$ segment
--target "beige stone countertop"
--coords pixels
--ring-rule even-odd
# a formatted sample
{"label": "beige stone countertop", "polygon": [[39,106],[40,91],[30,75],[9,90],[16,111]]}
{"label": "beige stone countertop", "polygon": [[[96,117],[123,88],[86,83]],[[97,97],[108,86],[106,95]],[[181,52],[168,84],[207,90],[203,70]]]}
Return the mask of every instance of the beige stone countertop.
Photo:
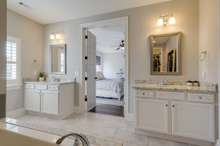
{"label": "beige stone countertop", "polygon": [[198,92],[213,93],[217,93],[217,86],[215,85],[211,85],[207,86],[203,85],[199,87],[198,86],[194,86],[180,85],[171,85],[155,84],[142,83],[138,83],[136,84],[135,84],[131,87],[138,89],[156,90],[162,90],[177,91],[181,91]]}
{"label": "beige stone countertop", "polygon": [[76,82],[72,81],[63,81],[57,82],[43,81],[26,81],[23,83],[28,84],[33,84],[46,85],[57,85],[68,84],[72,84]]}

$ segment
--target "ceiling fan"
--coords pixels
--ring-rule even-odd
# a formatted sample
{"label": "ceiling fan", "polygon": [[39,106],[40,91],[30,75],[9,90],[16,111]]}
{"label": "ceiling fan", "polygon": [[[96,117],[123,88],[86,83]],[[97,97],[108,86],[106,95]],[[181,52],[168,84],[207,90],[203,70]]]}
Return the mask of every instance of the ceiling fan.
{"label": "ceiling fan", "polygon": [[123,40],[122,39],[119,45],[120,46],[116,48],[117,51],[122,50],[124,50],[125,45],[125,41]]}

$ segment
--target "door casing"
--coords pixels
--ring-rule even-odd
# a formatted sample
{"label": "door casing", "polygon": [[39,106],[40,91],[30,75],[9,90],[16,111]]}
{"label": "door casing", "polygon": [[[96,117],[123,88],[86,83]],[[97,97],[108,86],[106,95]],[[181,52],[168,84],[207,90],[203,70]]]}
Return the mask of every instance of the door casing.
{"label": "door casing", "polygon": [[129,50],[128,43],[129,45],[128,38],[128,16],[124,16],[126,17],[119,17],[117,18],[104,20],[92,22],[90,23],[81,24],[81,28],[82,52],[82,57],[81,64],[82,62],[81,83],[80,100],[79,99],[80,105],[80,109],[79,109],[81,113],[86,112],[87,112],[87,110],[85,98],[85,92],[86,90],[85,85],[84,81],[85,83],[84,77],[85,79],[85,58],[86,50],[85,41],[85,37],[84,30],[87,29],[102,26],[108,24],[112,22],[119,21],[123,21],[125,26],[125,66],[125,75],[124,94],[124,112],[125,118],[132,119],[133,119],[133,115],[129,113],[129,99],[130,95],[129,88],[130,83],[129,72]]}

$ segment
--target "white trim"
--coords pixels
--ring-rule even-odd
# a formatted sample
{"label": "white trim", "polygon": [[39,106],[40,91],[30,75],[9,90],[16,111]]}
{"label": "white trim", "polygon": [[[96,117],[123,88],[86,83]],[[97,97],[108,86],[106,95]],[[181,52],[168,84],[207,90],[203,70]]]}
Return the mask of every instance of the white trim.
{"label": "white trim", "polygon": [[6,112],[6,117],[9,118],[15,118],[20,117],[24,115],[25,115],[26,112],[24,108],[19,108],[21,109],[18,109],[11,111]]}
{"label": "white trim", "polygon": [[220,146],[220,140],[218,139],[215,145],[216,146]]}
{"label": "white trim", "polygon": [[15,90],[20,89],[22,89],[23,86],[21,85],[15,85],[11,84],[7,86],[7,91]]}
{"label": "white trim", "polygon": [[82,97],[80,101],[79,99],[80,103],[81,111],[87,111],[84,99],[85,88],[84,85],[84,76],[85,78],[84,72],[85,68],[84,61],[84,57],[83,57],[85,53],[84,44],[84,29],[97,27],[105,25],[107,23],[111,23],[116,21],[116,22],[120,20],[124,21],[126,26],[125,27],[125,40],[126,44],[125,49],[126,58],[125,62],[126,62],[125,76],[127,83],[125,83],[125,96],[124,98],[125,102],[124,109],[125,117],[127,116],[129,112],[128,111],[128,103],[130,95],[129,92],[130,79],[129,76],[129,55],[128,38],[128,16],[124,16],[126,17],[120,17],[112,19],[104,20],[93,22],[82,24],[81,25],[81,29],[82,47],[81,45],[82,51],[82,62],[81,79],[81,96],[79,97]]}
{"label": "white trim", "polygon": [[136,118],[134,113],[129,113],[125,114],[125,117],[127,121],[129,121],[136,122]]}

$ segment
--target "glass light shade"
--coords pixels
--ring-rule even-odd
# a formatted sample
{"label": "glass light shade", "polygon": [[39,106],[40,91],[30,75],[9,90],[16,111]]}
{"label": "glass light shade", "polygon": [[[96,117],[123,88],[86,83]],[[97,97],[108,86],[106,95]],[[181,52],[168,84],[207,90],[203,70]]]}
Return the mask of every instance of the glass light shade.
{"label": "glass light shade", "polygon": [[51,34],[50,37],[51,40],[54,40],[55,39],[55,35],[53,34]]}
{"label": "glass light shade", "polygon": [[172,16],[172,17],[169,18],[168,23],[170,25],[175,25],[176,23],[176,18]]}
{"label": "glass light shade", "polygon": [[159,18],[157,21],[157,26],[163,26],[164,25],[164,21],[163,18]]}
{"label": "glass light shade", "polygon": [[56,34],[55,37],[57,39],[61,39],[61,34]]}

